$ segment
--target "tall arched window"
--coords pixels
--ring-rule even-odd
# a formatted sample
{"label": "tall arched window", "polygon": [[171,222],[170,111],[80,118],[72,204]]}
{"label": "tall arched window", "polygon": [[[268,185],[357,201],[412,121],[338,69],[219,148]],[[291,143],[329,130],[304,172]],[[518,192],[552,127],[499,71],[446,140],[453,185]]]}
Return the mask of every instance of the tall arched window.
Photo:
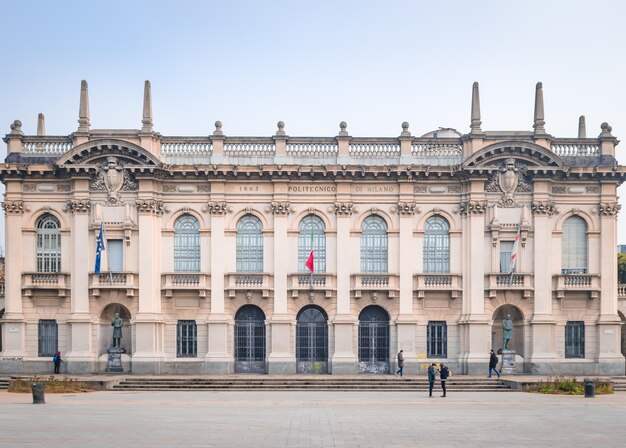
{"label": "tall arched window", "polygon": [[190,215],[183,215],[176,220],[174,227],[174,270],[177,272],[200,272],[200,247],[199,224],[198,220],[194,217]]}
{"label": "tall arched window", "polygon": [[562,248],[562,274],[582,274],[587,273],[587,268],[588,258],[587,254],[588,250],[587,245],[587,225],[584,219],[578,216],[573,216],[565,220],[563,225]]}
{"label": "tall arched window", "polygon": [[243,217],[238,221],[237,226],[236,255],[236,268],[237,272],[263,272],[263,244],[262,225],[260,220],[253,215],[249,214]]}
{"label": "tall arched window", "polygon": [[363,221],[361,231],[361,272],[366,273],[386,273],[388,270],[388,247],[387,226],[385,220],[379,216],[373,215],[368,217]]}
{"label": "tall arched window", "polygon": [[61,245],[60,224],[56,217],[49,215],[45,215],[37,221],[36,232],[36,262],[37,272],[61,272]]}
{"label": "tall arched window", "polygon": [[314,272],[326,272],[326,248],[325,227],[321,218],[311,214],[300,221],[299,227],[298,250],[298,272],[309,272],[305,264],[312,250],[314,251]]}
{"label": "tall arched window", "polygon": [[450,249],[449,226],[448,222],[440,216],[432,216],[426,221],[423,248],[423,264],[425,273],[450,273]]}

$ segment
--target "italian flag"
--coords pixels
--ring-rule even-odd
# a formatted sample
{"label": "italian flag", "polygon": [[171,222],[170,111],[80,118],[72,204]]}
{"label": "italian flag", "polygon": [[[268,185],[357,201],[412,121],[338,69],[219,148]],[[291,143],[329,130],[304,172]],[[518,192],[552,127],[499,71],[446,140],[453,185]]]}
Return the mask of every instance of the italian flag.
{"label": "italian flag", "polygon": [[309,256],[305,264],[305,265],[313,274],[314,270],[314,259],[313,240],[313,231],[311,231],[311,251]]}

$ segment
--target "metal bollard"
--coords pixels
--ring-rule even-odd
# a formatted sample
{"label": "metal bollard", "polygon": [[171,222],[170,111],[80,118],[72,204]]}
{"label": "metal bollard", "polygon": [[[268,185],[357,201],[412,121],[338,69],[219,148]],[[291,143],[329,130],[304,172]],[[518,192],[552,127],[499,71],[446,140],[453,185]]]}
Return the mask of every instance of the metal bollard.
{"label": "metal bollard", "polygon": [[584,382],[584,394],[585,398],[591,398],[595,397],[595,380],[591,379],[585,379]]}
{"label": "metal bollard", "polygon": [[45,404],[45,384],[41,383],[32,383],[31,386],[32,393],[33,399],[33,404]]}

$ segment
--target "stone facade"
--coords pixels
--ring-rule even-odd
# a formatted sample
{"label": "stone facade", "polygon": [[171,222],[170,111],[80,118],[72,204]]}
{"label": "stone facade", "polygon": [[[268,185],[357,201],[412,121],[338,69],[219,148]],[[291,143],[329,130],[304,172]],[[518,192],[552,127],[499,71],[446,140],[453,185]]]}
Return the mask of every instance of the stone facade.
{"label": "stone facade", "polygon": [[[513,343],[520,372],[551,374],[624,374],[620,327],[626,306],[618,297],[615,249],[616,245],[617,186],[623,182],[625,170],[615,162],[616,140],[605,123],[598,138],[585,138],[584,125],[577,139],[554,138],[544,130],[542,87],[538,84],[533,132],[490,132],[481,130],[478,85],[474,84],[470,133],[463,135],[448,130],[414,138],[405,122],[398,138],[351,138],[343,121],[335,138],[288,137],[281,121],[273,137],[233,137],[224,135],[220,121],[210,137],[167,137],[153,131],[150,86],[146,82],[142,130],[91,130],[87,84],[82,82],[78,130],[67,137],[25,136],[17,119],[5,139],[9,150],[0,174],[6,188],[3,206],[6,216],[6,297],[3,308],[0,372],[45,372],[52,367],[44,344],[54,344],[64,354],[65,370],[74,373],[103,371],[115,312],[123,318],[124,367],[137,373],[229,373],[237,371],[358,373],[391,371],[398,350],[404,349],[406,373],[423,372],[427,362],[444,362],[458,373],[486,374],[490,348],[501,349],[503,316],[510,313],[514,321]],[[573,216],[584,227],[580,265],[569,266],[571,234],[567,222]],[[99,275],[95,274],[96,242],[102,227],[106,245]],[[511,259],[505,249],[518,240],[514,273],[502,266]],[[312,248],[318,267],[312,275],[303,265]],[[317,223],[316,244],[304,223]],[[182,228],[183,216],[192,227]]]}

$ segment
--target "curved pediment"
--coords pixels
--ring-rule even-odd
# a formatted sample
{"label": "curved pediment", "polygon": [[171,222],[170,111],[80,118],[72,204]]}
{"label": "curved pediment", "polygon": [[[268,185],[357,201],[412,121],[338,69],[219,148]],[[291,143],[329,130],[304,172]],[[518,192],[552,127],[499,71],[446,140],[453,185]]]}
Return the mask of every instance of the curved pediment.
{"label": "curved pediment", "polygon": [[561,167],[564,165],[562,159],[550,150],[536,144],[528,142],[511,141],[495,143],[484,148],[474,154],[465,161],[464,166],[469,167],[501,166],[507,159],[512,158],[521,161],[529,166],[538,166]]}
{"label": "curved pediment", "polygon": [[162,164],[154,155],[140,146],[126,141],[114,139],[102,139],[86,142],[73,148],[72,150],[65,154],[56,162],[57,166],[62,167],[82,165],[98,165],[108,157],[113,156],[127,165],[136,165],[146,167],[158,167]]}

